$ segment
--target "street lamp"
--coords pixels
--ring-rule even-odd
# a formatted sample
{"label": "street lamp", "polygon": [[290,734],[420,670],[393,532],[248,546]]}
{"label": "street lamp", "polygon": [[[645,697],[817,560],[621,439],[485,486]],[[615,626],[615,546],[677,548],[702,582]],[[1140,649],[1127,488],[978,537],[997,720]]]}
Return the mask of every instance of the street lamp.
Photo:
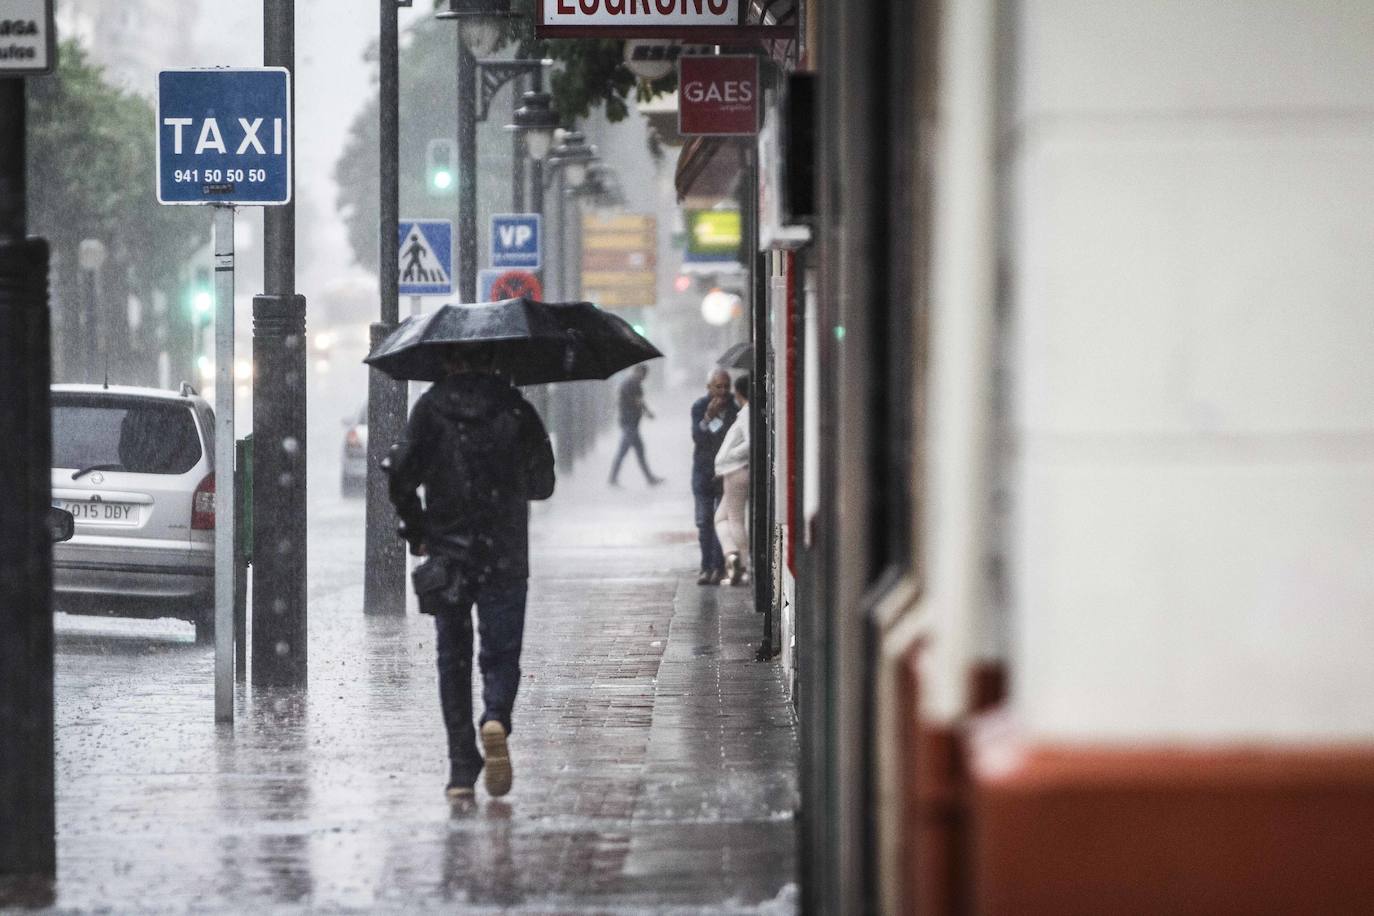
{"label": "street lamp", "polygon": [[568,188],[577,189],[582,185],[586,177],[588,165],[597,158],[595,148],[586,143],[584,135],[577,131],[565,131],[558,146],[552,150],[549,159],[550,164],[560,170]]}
{"label": "street lamp", "polygon": [[436,19],[457,19],[461,39],[471,54],[477,58],[492,53],[499,43],[506,21],[512,17],[509,0],[448,0],[447,7],[436,13]]}
{"label": "street lamp", "polygon": [[559,123],[558,115],[551,108],[551,96],[547,93],[530,91],[523,94],[521,107],[515,110],[512,124],[506,125],[505,129],[514,132],[523,137],[528,155],[535,160],[544,160],[548,155],[553,143],[554,135]]}
{"label": "street lamp", "polygon": [[620,207],[625,204],[625,197],[616,168],[602,162],[593,162],[588,168],[583,184],[578,193],[583,197],[590,200],[594,207],[605,209]]}

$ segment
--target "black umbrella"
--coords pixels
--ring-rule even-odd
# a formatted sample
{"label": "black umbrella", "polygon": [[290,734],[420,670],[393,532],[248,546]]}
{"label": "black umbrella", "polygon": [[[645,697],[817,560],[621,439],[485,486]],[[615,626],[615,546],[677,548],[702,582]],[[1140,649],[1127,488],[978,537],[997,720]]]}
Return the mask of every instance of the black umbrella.
{"label": "black umbrella", "polygon": [[733,344],[716,362],[720,367],[735,369],[752,370],[753,360],[753,345],[747,342]]}
{"label": "black umbrella", "polygon": [[624,320],[589,303],[543,303],[527,299],[512,299],[469,305],[445,305],[430,313],[408,318],[373,350],[364,361],[398,380],[437,381],[447,374],[444,357],[453,347],[478,346],[494,353],[494,368],[510,376],[517,385],[607,378],[628,366],[663,355]]}

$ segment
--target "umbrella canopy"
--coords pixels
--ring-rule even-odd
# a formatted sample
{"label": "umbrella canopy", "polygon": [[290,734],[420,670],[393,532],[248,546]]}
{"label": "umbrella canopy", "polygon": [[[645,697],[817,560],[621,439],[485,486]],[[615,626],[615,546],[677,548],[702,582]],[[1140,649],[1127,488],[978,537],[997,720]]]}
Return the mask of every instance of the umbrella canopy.
{"label": "umbrella canopy", "polygon": [[733,369],[751,370],[753,363],[753,345],[747,341],[733,345],[725,351],[717,361],[718,365],[724,368]]}
{"label": "umbrella canopy", "polygon": [[409,317],[373,350],[364,361],[398,380],[437,381],[447,374],[444,356],[454,347],[480,347],[494,353],[494,368],[510,376],[517,385],[606,378],[627,367],[663,354],[622,319],[589,303],[543,303],[527,299],[510,299],[497,302],[466,305],[447,304],[428,314]]}

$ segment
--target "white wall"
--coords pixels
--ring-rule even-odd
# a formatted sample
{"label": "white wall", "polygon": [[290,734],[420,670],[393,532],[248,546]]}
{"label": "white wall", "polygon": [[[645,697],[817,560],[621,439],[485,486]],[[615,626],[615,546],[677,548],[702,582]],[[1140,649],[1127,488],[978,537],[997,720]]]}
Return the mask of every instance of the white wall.
{"label": "white wall", "polygon": [[1032,735],[1066,740],[1374,739],[1374,311],[1374,4],[1336,0],[1173,0],[1023,0],[1017,24],[1016,107],[1011,142],[1016,518],[1013,534],[1014,703]]}

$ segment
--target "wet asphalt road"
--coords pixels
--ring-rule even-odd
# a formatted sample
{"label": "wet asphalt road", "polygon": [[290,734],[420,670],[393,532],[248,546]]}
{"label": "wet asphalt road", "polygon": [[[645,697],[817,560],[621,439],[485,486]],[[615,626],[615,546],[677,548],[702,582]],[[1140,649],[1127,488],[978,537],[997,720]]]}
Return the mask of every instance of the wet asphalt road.
{"label": "wet asphalt road", "polygon": [[424,911],[613,912],[792,912],[795,908],[794,837],[796,731],[777,665],[752,662],[761,627],[745,589],[698,588],[687,467],[686,395],[660,404],[660,420],[645,427],[651,460],[670,483],[648,490],[633,466],[622,471],[623,491],[605,487],[612,436],[533,515],[531,587],[521,689],[511,747],[517,776],[511,796],[453,809],[442,796],[447,767],[438,708],[431,620],[413,613],[402,619],[366,619],[362,614],[362,502],[337,500],[337,480],[316,471],[310,520],[310,685],[305,694],[239,689],[233,729],[213,725],[212,651],[193,645],[189,625],[59,617],[57,670],[59,874],[52,910],[59,912],[411,912]]}

